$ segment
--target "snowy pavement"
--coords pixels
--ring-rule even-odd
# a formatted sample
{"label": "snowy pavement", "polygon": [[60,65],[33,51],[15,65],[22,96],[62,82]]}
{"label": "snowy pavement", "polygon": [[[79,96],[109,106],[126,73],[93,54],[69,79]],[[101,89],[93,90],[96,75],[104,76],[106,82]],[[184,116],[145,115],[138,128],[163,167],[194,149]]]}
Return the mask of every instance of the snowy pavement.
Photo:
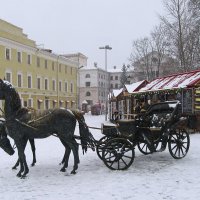
{"label": "snowy pavement", "polygon": [[[70,174],[73,164],[73,160],[72,156],[70,157],[69,168],[65,174],[59,171],[61,167],[59,164],[64,153],[64,148],[58,139],[54,137],[50,137],[46,139],[36,140],[36,148],[37,162],[35,167],[29,167],[30,171],[26,179],[20,179],[16,177],[17,171],[11,169],[17,159],[17,151],[12,157],[8,155],[0,148],[0,200],[62,200],[66,199],[71,200],[77,200],[81,199],[88,200],[100,200],[104,199],[115,200],[129,199],[154,200],[168,199],[179,200],[188,200],[199,199],[200,195],[200,143],[200,134],[192,134],[190,149],[187,156],[180,160],[176,160],[171,157],[167,149],[166,151],[146,156],[141,154],[136,147],[136,156],[133,164],[127,171],[113,171],[109,170],[92,150],[89,150],[87,154],[83,155],[80,147],[80,162],[78,172],[75,176]],[[88,126],[100,127],[105,118],[104,116],[93,116],[85,114],[85,116]],[[30,166],[32,159],[32,155],[29,143],[26,150],[27,160]],[[96,139],[102,136],[99,130],[92,129],[91,131]],[[78,128],[75,133],[78,134]]]}

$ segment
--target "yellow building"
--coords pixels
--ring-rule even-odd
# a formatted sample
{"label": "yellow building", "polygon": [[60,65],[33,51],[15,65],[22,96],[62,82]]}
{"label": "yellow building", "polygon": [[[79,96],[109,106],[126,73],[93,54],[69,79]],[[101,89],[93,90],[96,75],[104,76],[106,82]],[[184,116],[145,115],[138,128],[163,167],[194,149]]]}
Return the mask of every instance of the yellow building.
{"label": "yellow building", "polygon": [[22,29],[5,21],[0,20],[0,78],[5,79],[12,83],[19,93],[20,95],[23,106],[31,107],[42,110],[45,109],[58,107],[73,108],[77,108],[77,72],[79,63],[63,56],[52,53],[52,51],[48,49],[37,48],[35,41],[28,38],[26,34],[24,34]]}

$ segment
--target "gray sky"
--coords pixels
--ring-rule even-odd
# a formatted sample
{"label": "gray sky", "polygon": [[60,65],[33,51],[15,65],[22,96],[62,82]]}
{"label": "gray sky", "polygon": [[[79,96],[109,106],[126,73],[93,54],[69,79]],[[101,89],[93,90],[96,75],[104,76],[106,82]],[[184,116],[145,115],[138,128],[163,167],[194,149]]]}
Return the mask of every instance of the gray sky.
{"label": "gray sky", "polygon": [[92,66],[94,62],[97,62],[99,67],[104,67],[105,59],[104,50],[99,50],[100,46],[110,45],[113,49],[108,52],[108,68],[112,67],[115,65],[121,68],[123,63],[128,64],[128,57],[130,57],[132,41],[141,37],[148,36],[153,27],[159,23],[158,14],[162,14],[163,10],[162,0],[19,0],[2,0],[0,8],[0,18],[22,28],[29,38],[35,40],[37,44],[43,44],[45,48],[50,48],[56,53],[60,54],[65,53],[73,53],[80,52],[84,54],[88,57],[88,64]]}

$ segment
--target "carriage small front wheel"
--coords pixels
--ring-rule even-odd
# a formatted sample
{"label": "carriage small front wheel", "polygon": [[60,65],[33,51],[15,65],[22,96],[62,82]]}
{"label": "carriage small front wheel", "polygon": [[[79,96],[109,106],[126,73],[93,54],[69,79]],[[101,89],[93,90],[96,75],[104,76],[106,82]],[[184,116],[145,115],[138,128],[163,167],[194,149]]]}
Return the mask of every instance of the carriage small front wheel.
{"label": "carriage small front wheel", "polygon": [[115,139],[110,139],[105,145],[103,148],[102,154],[102,158],[104,162],[104,163],[109,169],[116,170],[124,170],[129,168],[133,162],[135,157],[135,154],[134,147],[128,140],[121,138],[113,138]]}
{"label": "carriage small front wheel", "polygon": [[109,137],[105,136],[101,138],[98,142],[96,146],[96,151],[98,156],[102,161],[102,154],[103,148],[108,140],[109,140]]}
{"label": "carriage small front wheel", "polygon": [[185,130],[177,129],[179,130],[175,130],[170,134],[168,144],[169,151],[172,157],[176,159],[180,159],[186,156],[187,153],[189,149],[190,145],[190,140],[189,133]]}

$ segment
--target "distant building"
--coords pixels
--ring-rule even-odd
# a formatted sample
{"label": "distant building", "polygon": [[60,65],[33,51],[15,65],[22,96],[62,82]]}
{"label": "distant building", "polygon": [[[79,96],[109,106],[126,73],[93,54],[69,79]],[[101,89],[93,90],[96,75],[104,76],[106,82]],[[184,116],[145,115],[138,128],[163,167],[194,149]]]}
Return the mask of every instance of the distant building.
{"label": "distant building", "polygon": [[[94,66],[90,67],[89,66],[82,68],[79,70],[80,76],[80,101],[81,105],[85,107],[85,103],[87,106],[88,110],[90,110],[91,106],[95,104],[100,104],[103,111],[105,108],[108,95],[113,89],[119,89],[121,86],[120,77],[121,79],[122,70],[117,68],[118,67],[113,67],[112,69],[108,69],[108,72],[103,69],[98,67],[96,62],[95,64],[94,62]],[[127,73],[130,78],[132,76],[132,72],[130,71]],[[131,82],[131,78],[130,80],[129,84]]]}
{"label": "distant building", "polygon": [[80,69],[80,100],[81,104],[85,102],[89,103],[88,104],[88,108],[89,110],[91,106],[95,104],[101,104],[103,110],[105,107],[106,102],[108,93],[109,93],[109,73],[106,71],[100,68],[98,68],[96,64],[94,66],[90,67],[85,67]]}

